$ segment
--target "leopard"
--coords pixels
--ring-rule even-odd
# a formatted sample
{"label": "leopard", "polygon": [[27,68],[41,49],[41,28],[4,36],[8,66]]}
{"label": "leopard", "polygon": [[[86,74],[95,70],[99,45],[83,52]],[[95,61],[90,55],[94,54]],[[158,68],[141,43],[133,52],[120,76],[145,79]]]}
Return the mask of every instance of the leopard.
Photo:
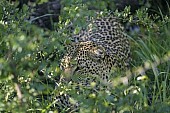
{"label": "leopard", "polygon": [[[65,73],[69,73],[71,76],[77,73],[79,75],[97,75],[101,77],[104,81],[108,81],[109,79],[109,71],[110,73],[112,67],[120,68],[122,69],[126,68],[126,70],[129,66],[130,60],[130,48],[129,41],[123,27],[120,23],[116,17],[110,16],[112,17],[106,17],[97,19],[93,21],[88,25],[87,30],[83,30],[78,34],[73,35],[72,41],[71,44],[67,45],[67,52],[63,59],[62,60],[62,65]],[[77,62],[74,64],[70,63],[73,61]]]}
{"label": "leopard", "polygon": [[[64,75],[68,77],[70,81],[73,81],[79,84],[89,87],[93,81],[94,82],[97,83],[98,88],[96,88],[96,89],[100,88],[100,84],[102,83],[106,83],[111,82],[110,79],[112,75],[110,73],[113,67],[114,68],[118,68],[122,70],[122,71],[128,69],[130,65],[131,58],[130,57],[130,45],[129,40],[125,32],[124,28],[116,17],[112,16],[106,16],[108,17],[97,18],[89,22],[89,24],[85,30],[81,30],[78,34],[74,34],[71,38],[71,42],[70,43],[66,45],[67,51],[62,60],[61,61],[61,67],[63,70]],[[63,99],[58,99],[63,106],[64,103],[68,103],[70,104],[65,106],[74,106],[69,103],[64,101],[69,101],[69,96],[64,96],[65,98],[67,97],[67,99],[61,100]]]}

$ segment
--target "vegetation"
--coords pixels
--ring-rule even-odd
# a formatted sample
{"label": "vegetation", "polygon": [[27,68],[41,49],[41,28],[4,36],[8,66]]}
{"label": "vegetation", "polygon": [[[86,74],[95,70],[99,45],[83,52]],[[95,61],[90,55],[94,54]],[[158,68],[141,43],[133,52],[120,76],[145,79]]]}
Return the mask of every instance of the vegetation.
{"label": "vegetation", "polygon": [[[60,68],[60,61],[65,51],[64,43],[69,43],[70,31],[68,30],[71,21],[75,30],[72,32],[79,32],[82,28],[86,27],[85,17],[90,16],[96,16],[95,10],[88,10],[88,5],[95,5],[101,12],[97,16],[101,16],[110,13],[107,9],[107,4],[111,0],[102,0],[98,2],[91,3],[87,0],[82,6],[82,0],[62,0],[61,4],[63,5],[59,18],[59,22],[53,24],[57,30],[52,31],[40,28],[30,23],[28,19],[30,14],[28,5],[24,5],[20,12],[16,7],[18,3],[11,3],[5,0],[1,0],[0,3],[0,77],[0,112],[24,113],[26,112],[34,113],[39,112],[46,113],[57,113],[55,96],[62,92],[66,92],[75,98],[71,100],[74,104],[76,101],[81,102],[80,107],[80,112],[85,113],[104,113],[113,111],[123,113],[170,113],[170,33],[170,19],[169,15],[163,15],[160,10],[160,15],[152,15],[148,13],[148,7],[143,6],[132,15],[130,11],[130,7],[127,7],[121,12],[114,10],[114,15],[124,22],[128,22],[132,26],[127,34],[131,44],[132,58],[131,73],[127,72],[126,76],[116,76],[113,80],[114,86],[111,86],[110,91],[102,90],[96,92],[92,94],[93,84],[91,88],[82,87],[80,90],[84,93],[81,96],[76,94],[75,87],[69,84],[58,85],[58,79],[62,72]],[[125,84],[125,80],[129,79],[129,83]],[[63,109],[63,113],[67,111],[67,109]],[[134,24],[139,27],[133,27]],[[124,84],[119,84],[123,82]]]}

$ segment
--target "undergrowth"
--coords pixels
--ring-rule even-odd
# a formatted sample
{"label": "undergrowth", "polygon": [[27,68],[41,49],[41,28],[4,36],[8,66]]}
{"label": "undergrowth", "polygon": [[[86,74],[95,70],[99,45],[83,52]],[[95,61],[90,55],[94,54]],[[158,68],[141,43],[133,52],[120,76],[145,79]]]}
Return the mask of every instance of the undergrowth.
{"label": "undergrowth", "polygon": [[[38,112],[47,113],[57,113],[55,97],[61,93],[68,93],[75,99],[72,99],[72,103],[80,102],[80,112],[84,113],[97,112],[103,113],[112,111],[122,113],[169,113],[170,111],[170,34],[170,18],[167,16],[162,14],[161,16],[155,15],[149,15],[146,6],[140,9],[134,14],[132,16],[128,7],[122,12],[115,11],[114,14],[123,22],[127,21],[132,25],[136,25],[140,28],[135,28],[126,33],[130,41],[131,45],[132,58],[131,69],[124,77],[126,79],[122,79],[122,76],[116,76],[112,81],[114,85],[109,86],[111,90],[100,90],[95,93],[92,93],[93,85],[89,88],[84,87],[80,88],[80,92],[83,92],[82,95],[77,95],[76,88],[68,83],[68,84],[59,85],[57,81],[62,72],[60,68],[60,61],[65,52],[64,45],[65,43],[69,42],[70,33],[67,28],[72,21],[75,28],[75,32],[79,32],[84,27],[86,27],[85,18],[87,16],[96,16],[94,11],[90,11],[86,8],[89,3],[81,5],[81,1],[77,0],[72,1],[68,0],[63,0],[62,3],[64,6],[61,12],[59,23],[56,24],[57,29],[56,31],[44,30],[28,22],[29,12],[29,8],[25,5],[21,12],[16,9],[16,4],[10,3],[5,0],[1,0],[0,3],[0,76],[0,112],[24,113],[27,112],[34,113]],[[99,16],[110,12],[106,10],[105,1],[99,2],[100,10],[105,10],[99,14]],[[128,84],[120,84],[127,80],[129,80]],[[63,109],[63,113],[67,111],[67,109]]]}

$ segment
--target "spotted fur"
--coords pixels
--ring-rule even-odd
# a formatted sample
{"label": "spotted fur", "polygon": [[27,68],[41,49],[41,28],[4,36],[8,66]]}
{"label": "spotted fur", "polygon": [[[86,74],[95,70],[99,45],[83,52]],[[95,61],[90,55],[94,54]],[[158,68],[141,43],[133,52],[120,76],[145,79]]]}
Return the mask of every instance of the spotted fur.
{"label": "spotted fur", "polygon": [[[126,36],[123,28],[116,18],[114,17],[104,17],[106,18],[97,19],[91,22],[88,26],[86,30],[82,30],[79,34],[75,34],[72,38],[72,42],[68,45],[66,45],[67,47],[67,51],[63,59],[62,58],[62,63],[61,65],[65,73],[66,74],[71,76],[71,80],[74,80],[74,79],[75,75],[78,79],[74,81],[79,84],[83,84],[84,86],[88,86],[92,82],[100,83],[100,79],[103,82],[109,82],[110,80],[110,74],[111,70],[113,67],[122,69],[123,70],[129,67],[130,55],[130,49],[129,42],[127,36]],[[100,87],[99,83],[97,86]],[[62,100],[65,101],[67,100]]]}

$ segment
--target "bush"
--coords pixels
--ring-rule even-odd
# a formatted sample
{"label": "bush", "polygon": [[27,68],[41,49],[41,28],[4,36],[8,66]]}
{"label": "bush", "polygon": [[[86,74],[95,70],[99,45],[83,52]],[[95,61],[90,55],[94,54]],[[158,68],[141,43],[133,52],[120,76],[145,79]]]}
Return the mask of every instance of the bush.
{"label": "bush", "polygon": [[[169,17],[165,15],[160,16],[154,16],[150,17],[145,7],[138,10],[135,14],[131,15],[128,7],[122,12],[115,11],[114,14],[124,22],[126,21],[131,24],[138,24],[140,32],[129,32],[128,37],[131,42],[132,60],[132,72],[123,78],[128,78],[130,82],[128,85],[120,84],[115,81],[123,82],[121,76],[116,76],[113,80],[114,86],[107,86],[111,89],[109,90],[102,89],[96,92],[91,92],[93,85],[91,88],[83,87],[80,88],[81,95],[77,95],[76,88],[69,83],[58,85],[58,79],[62,72],[60,69],[60,61],[65,52],[65,43],[69,43],[71,34],[69,28],[71,23],[74,29],[73,32],[78,33],[81,29],[86,27],[86,21],[84,17],[90,16],[101,16],[106,15],[110,12],[107,9],[107,4],[110,0],[95,2],[93,4],[102,11],[97,15],[94,10],[88,10],[88,5],[91,5],[89,0],[82,5],[82,1],[78,0],[62,0],[61,4],[63,5],[58,23],[54,23],[57,29],[56,31],[45,30],[31,24],[27,20],[30,14],[28,6],[24,5],[22,11],[19,12],[15,3],[10,3],[5,0],[1,0],[0,3],[0,61],[0,112],[45,112],[54,113],[59,112],[55,106],[55,96],[62,92],[73,96],[72,103],[80,102],[80,112],[86,113],[93,112],[109,112],[113,111],[122,113],[135,112],[145,112],[149,113],[153,112],[160,113],[166,113],[170,112],[170,83],[169,85],[170,77],[170,62],[169,64],[170,56],[170,47],[169,49],[170,41],[170,21]],[[66,109],[61,112],[65,112],[68,110]]]}

